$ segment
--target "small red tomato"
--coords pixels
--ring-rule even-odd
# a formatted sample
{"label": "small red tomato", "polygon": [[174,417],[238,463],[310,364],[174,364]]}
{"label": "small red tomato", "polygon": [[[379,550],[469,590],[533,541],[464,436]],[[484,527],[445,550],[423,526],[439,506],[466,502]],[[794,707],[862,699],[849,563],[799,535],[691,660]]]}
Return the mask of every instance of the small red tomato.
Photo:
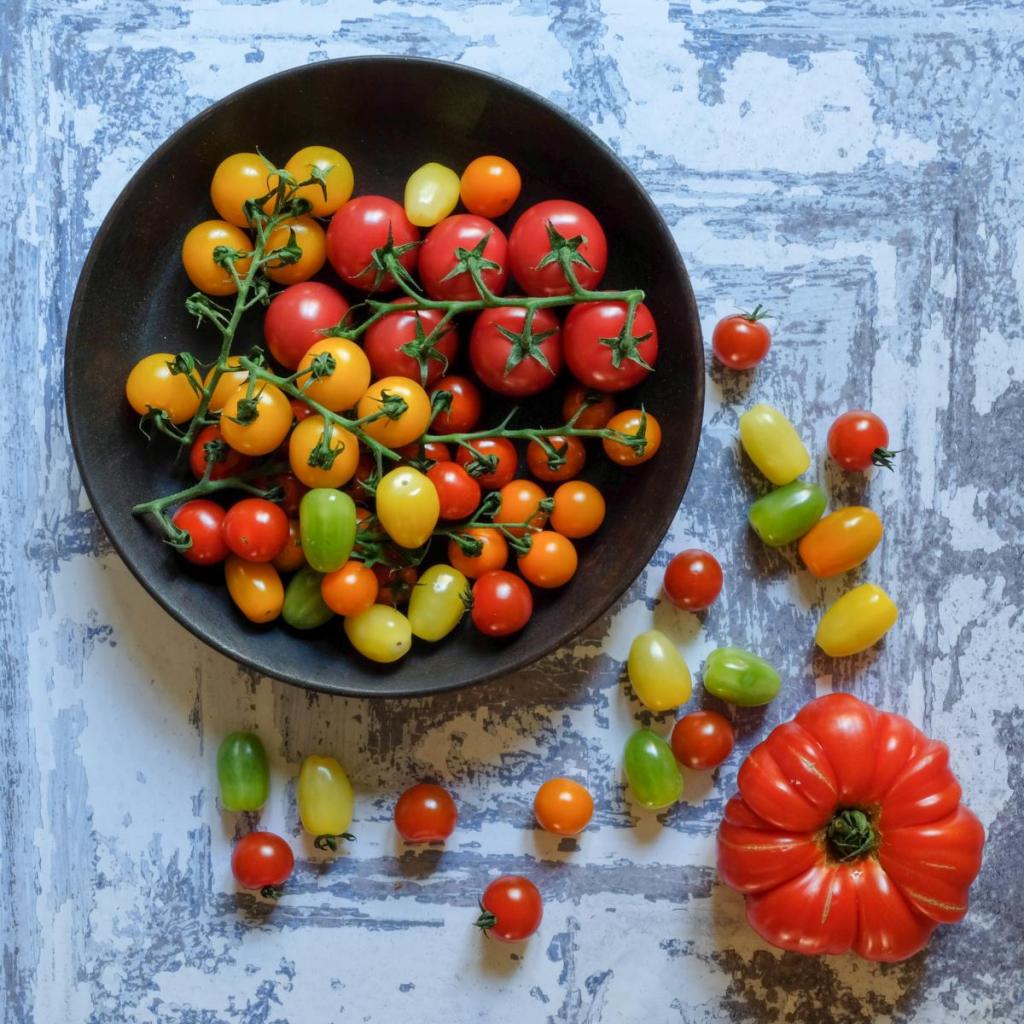
{"label": "small red tomato", "polygon": [[416,269],[420,247],[412,244],[420,240],[420,232],[408,219],[402,205],[386,197],[369,195],[348,200],[332,217],[326,236],[328,258],[335,271],[346,284],[364,291],[386,292],[394,289],[396,284],[392,275],[378,270],[374,263],[374,252],[387,246],[389,239],[395,250],[402,250],[398,256],[399,262],[411,275]]}
{"label": "small red tomato", "polygon": [[440,379],[430,391],[431,400],[440,390],[451,394],[450,408],[435,415],[432,426],[432,432],[441,434],[470,432],[475,428],[482,414],[482,400],[480,390],[473,381],[465,377],[452,375]]}
{"label": "small red tomato", "polygon": [[892,460],[898,452],[888,449],[889,433],[882,419],[872,412],[864,410],[853,410],[843,414],[836,419],[829,430],[827,441],[830,455],[845,471],[865,471],[876,465],[893,470]]}
{"label": "small red tomato", "polygon": [[303,401],[292,397],[289,401],[292,411],[294,423],[299,423],[308,417],[313,414],[313,409]]}
{"label": "small red tomato", "polygon": [[356,504],[369,504],[372,500],[372,495],[363,485],[376,471],[376,462],[373,456],[368,453],[364,452],[360,455],[356,470],[349,482],[345,485],[344,489]]}
{"label": "small red tomato", "polygon": [[573,307],[566,319],[563,330],[564,356],[569,370],[583,385],[598,391],[615,392],[638,386],[650,373],[658,354],[658,337],[656,325],[648,308],[642,302],[637,306],[631,327],[627,331],[628,305],[620,301],[583,302]]}
{"label": "small red tomato", "polygon": [[217,425],[210,425],[203,428],[198,434],[190,449],[190,467],[194,476],[198,479],[202,478],[211,455],[214,455],[210,476],[210,480],[219,480],[242,473],[251,466],[253,461],[251,457],[236,451],[225,442]]}
{"label": "small red tomato", "polygon": [[751,313],[741,313],[722,318],[715,327],[712,338],[712,351],[718,361],[733,370],[748,370],[759,364],[766,357],[771,345],[771,335],[763,319],[768,315],[759,304]]}
{"label": "small red tomato", "polygon": [[567,423],[581,406],[586,406],[577,418],[574,425],[582,429],[602,429],[617,411],[614,398],[609,394],[589,389],[577,382],[570,385],[566,392],[562,407],[563,418]]}
{"label": "small red tomato", "polygon": [[543,308],[536,310],[529,327],[526,326],[527,312],[523,307],[497,307],[483,310],[475,321],[469,344],[469,355],[474,370],[484,385],[499,394],[515,398],[527,397],[541,392],[553,384],[563,365],[560,323],[553,312]]}
{"label": "small red tomato", "polygon": [[182,556],[188,561],[198,565],[211,565],[224,561],[230,552],[224,539],[222,526],[225,518],[225,512],[221,506],[209,500],[203,499],[195,499],[185,503],[177,509],[172,517],[173,525],[189,534],[192,543],[187,549],[181,550]]}
{"label": "small red tomato", "polygon": [[518,632],[528,623],[533,611],[533,600],[529,587],[521,578],[503,570],[495,570],[481,575],[473,585],[473,606],[471,614],[474,626],[481,632],[494,637],[502,637]]}
{"label": "small red tomato", "polygon": [[716,767],[728,757],[734,747],[735,737],[733,727],[727,718],[714,711],[701,710],[687,714],[676,722],[671,735],[671,746],[677,760],[685,766],[695,770],[706,770]]}
{"label": "small red tomato", "polygon": [[447,445],[439,442],[427,442],[417,441],[396,449],[398,454],[409,462],[429,465],[434,463],[451,461],[451,454]]}
{"label": "small red tomato", "polygon": [[582,470],[586,460],[585,448],[579,437],[573,436],[552,435],[545,438],[557,454],[554,460],[557,464],[552,468],[552,457],[536,440],[530,440],[526,453],[528,469],[538,479],[550,482],[561,482],[577,477]]}
{"label": "small red tomato", "polygon": [[411,566],[403,567],[393,567],[379,563],[373,566],[373,571],[377,579],[379,588],[376,603],[387,605],[397,608],[407,604],[418,577],[418,572],[416,568]]}
{"label": "small red tomato", "polygon": [[667,567],[664,579],[664,588],[666,595],[673,604],[682,609],[693,612],[708,608],[718,597],[723,585],[723,575],[720,563],[709,552],[699,549],[687,549],[674,556]]}
{"label": "small red tomato", "polygon": [[547,259],[551,251],[550,230],[574,243],[572,269],[579,284],[586,289],[596,288],[604,274],[607,264],[607,242],[603,229],[594,215],[581,205],[567,200],[548,200],[530,207],[516,221],[509,238],[509,258],[511,273],[526,295],[545,296],[569,294],[572,289],[559,261]]}
{"label": "small red tomato", "polygon": [[508,272],[508,242],[503,232],[491,220],[471,214],[457,214],[446,218],[430,230],[419,254],[419,274],[427,295],[436,300],[453,301],[477,300],[481,294],[467,268],[460,263],[458,249],[470,253],[478,250],[483,260],[496,265],[480,269],[480,277],[484,285],[492,294],[501,295],[505,290]]}
{"label": "small red tomato", "polygon": [[274,833],[259,831],[247,833],[239,839],[234,848],[231,860],[232,871],[235,878],[244,888],[253,890],[276,889],[287,881],[294,869],[294,855],[288,843],[282,838]]}
{"label": "small red tomato", "polygon": [[323,339],[322,330],[337,325],[349,310],[349,303],[338,291],[325,284],[317,282],[303,282],[284,289],[271,300],[264,317],[264,337],[271,354],[278,363],[290,370],[295,370],[308,349],[315,343]]}
{"label": "small red tomato", "polygon": [[281,507],[263,498],[247,498],[238,502],[229,509],[225,515],[222,528],[225,541],[231,552],[246,560],[256,562],[270,562],[287,546],[289,535],[288,517]]}
{"label": "small red tomato", "polygon": [[468,518],[480,505],[481,491],[479,483],[467,473],[463,467],[454,462],[447,461],[436,463],[428,469],[426,475],[434,485],[440,504],[440,518],[449,521]]}
{"label": "small red tomato", "polygon": [[454,831],[457,820],[457,810],[454,800],[447,790],[437,784],[420,783],[406,790],[400,797],[395,807],[394,818],[396,829],[406,842],[421,843],[444,842]]}
{"label": "small red tomato", "polygon": [[[455,359],[458,348],[458,338],[454,324],[449,322],[440,335],[427,344],[428,339],[443,317],[439,310],[427,309],[418,311],[397,310],[372,323],[363,336],[363,347],[370,364],[374,379],[395,376],[410,378],[427,388],[444,373]],[[411,303],[412,299],[402,299],[402,303]]]}
{"label": "small red tomato", "polygon": [[[468,442],[470,448],[460,445],[456,457],[458,464],[464,467],[477,481],[484,490],[497,490],[510,482],[515,476],[518,465],[518,456],[512,442],[505,438],[483,438]],[[482,468],[473,452],[489,460],[493,458],[497,462],[492,469]]]}
{"label": "small red tomato", "polygon": [[475,923],[488,936],[503,942],[516,942],[524,940],[536,932],[542,920],[543,906],[541,895],[534,884],[523,876],[503,876],[489,883],[480,901],[481,912]]}
{"label": "small red tomato", "polygon": [[278,503],[288,517],[297,517],[299,513],[299,506],[302,498],[309,488],[302,484],[294,474],[289,471],[270,478],[261,478],[256,483],[260,488],[267,489],[274,487],[280,488],[281,497]]}

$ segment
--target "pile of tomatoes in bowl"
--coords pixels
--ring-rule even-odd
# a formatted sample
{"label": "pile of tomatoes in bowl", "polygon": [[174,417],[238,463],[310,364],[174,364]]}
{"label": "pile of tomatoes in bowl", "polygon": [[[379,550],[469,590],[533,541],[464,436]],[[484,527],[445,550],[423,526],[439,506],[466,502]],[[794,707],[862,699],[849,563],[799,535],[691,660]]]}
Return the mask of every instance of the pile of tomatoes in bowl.
{"label": "pile of tomatoes in bowl", "polygon": [[[403,203],[381,195],[352,196],[355,178],[349,161],[337,150],[313,145],[277,168],[258,153],[234,153],[217,166],[209,192],[218,217],[190,229],[181,248],[184,271],[197,290],[186,301],[186,311],[221,335],[220,357],[203,366],[189,353],[152,353],[133,366],[126,384],[127,399],[145,432],[166,434],[186,453],[196,483],[137,505],[188,562],[222,568],[228,592],[240,612],[254,624],[282,620],[296,630],[317,629],[340,617],[351,647],[375,663],[395,663],[411,649],[414,637],[433,644],[450,635],[468,612],[477,631],[499,639],[522,630],[533,615],[535,589],[552,590],[568,584],[606,512],[602,492],[582,477],[595,457],[629,468],[653,458],[662,440],[658,420],[638,401],[618,400],[648,378],[658,357],[658,331],[641,290],[601,291],[609,244],[595,214],[569,199],[542,200],[517,215],[507,235],[495,221],[514,206],[522,184],[516,167],[499,156],[479,156],[461,174],[434,162],[418,169],[408,179]],[[555,389],[558,423],[530,426],[514,404]],[[252,309],[263,310],[263,345],[243,350],[235,335],[241,319]],[[341,287],[315,278],[329,265]]]}

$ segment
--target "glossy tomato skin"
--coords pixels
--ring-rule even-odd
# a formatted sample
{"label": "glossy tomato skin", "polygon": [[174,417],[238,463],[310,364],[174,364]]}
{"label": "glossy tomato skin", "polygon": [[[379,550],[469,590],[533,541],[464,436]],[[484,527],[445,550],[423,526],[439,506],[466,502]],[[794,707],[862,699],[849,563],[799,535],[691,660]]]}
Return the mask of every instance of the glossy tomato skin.
{"label": "glossy tomato skin", "polygon": [[265,804],[269,793],[269,768],[265,750],[257,735],[246,732],[233,732],[226,736],[218,748],[217,761],[217,771],[221,806],[228,811],[257,811]]}
{"label": "glossy tomato skin", "polygon": [[308,216],[301,216],[282,222],[268,237],[266,248],[267,253],[287,247],[293,233],[295,244],[302,254],[295,263],[284,263],[279,259],[266,264],[266,275],[277,284],[290,285],[306,281],[320,272],[326,260],[326,245],[324,231],[316,220]]}
{"label": "glossy tomato skin", "polygon": [[632,642],[628,659],[629,679],[638,698],[649,710],[659,713],[682,705],[690,698],[692,691],[692,680],[688,666],[673,642],[659,630],[653,629],[637,635]]}
{"label": "glossy tomato skin", "polygon": [[379,663],[392,663],[406,655],[411,648],[412,640],[411,626],[403,613],[388,605],[374,604],[363,612],[344,618],[344,631],[355,649],[366,658]]}
{"label": "glossy tomato skin", "polygon": [[460,445],[456,457],[457,462],[469,472],[485,490],[498,490],[510,482],[515,476],[518,465],[518,456],[514,445],[507,438],[498,437],[494,438],[483,438],[469,442],[470,447],[477,453],[484,456],[492,456],[498,460],[494,470],[482,470],[469,449]]}
{"label": "glossy tomato skin", "polygon": [[319,840],[317,846],[333,848],[332,840],[351,837],[347,835],[354,814],[354,795],[352,786],[342,766],[335,757],[311,755],[305,758],[302,764],[296,788],[296,796],[300,820],[305,831]]}
{"label": "glossy tomato skin", "polygon": [[685,766],[694,770],[708,770],[718,766],[726,760],[734,747],[735,739],[734,729],[728,719],[715,711],[701,710],[683,716],[676,722],[671,735],[671,746],[676,759]]}
{"label": "glossy tomato skin", "polygon": [[264,338],[273,358],[288,370],[295,370],[309,348],[324,337],[320,332],[339,323],[349,310],[349,303],[337,290],[323,283],[310,281],[289,286],[275,296],[268,306],[264,321]]}
{"label": "glossy tomato skin", "polygon": [[289,517],[288,521],[289,529],[289,536],[286,545],[273,560],[274,567],[280,571],[286,573],[295,572],[306,564],[305,556],[301,544],[301,530],[298,518]]}
{"label": "glossy tomato skin", "polygon": [[190,375],[173,372],[172,366],[176,357],[170,353],[155,353],[141,359],[131,370],[125,384],[126,397],[135,412],[141,416],[152,410],[160,409],[171,423],[182,423],[192,418],[198,410],[200,399],[198,392],[200,381],[197,372]]}
{"label": "glossy tomato skin", "polygon": [[465,471],[463,467],[454,462],[446,461],[436,463],[427,470],[427,476],[434,485],[440,502],[440,519],[452,521],[468,518],[480,505],[481,491],[479,483]]}
{"label": "glossy tomato skin", "polygon": [[896,622],[898,617],[898,608],[886,592],[875,584],[863,583],[844,594],[827,610],[819,623],[815,636],[815,643],[830,657],[842,657],[860,653],[877,643]]}
{"label": "glossy tomato skin", "polygon": [[[329,356],[335,366],[329,374],[315,378],[311,374],[299,378],[298,382],[307,397],[333,412],[340,412],[353,408],[369,386],[371,378],[371,363],[363,349],[348,339],[333,337],[325,337],[313,343],[306,351],[297,366],[300,371],[311,370],[318,356]],[[300,421],[313,413],[309,405],[293,399],[293,409],[297,404],[302,411],[295,416]]]}
{"label": "glossy tomato skin", "polygon": [[[747,920],[760,936],[777,947],[809,955],[855,953],[869,960],[897,962],[922,950],[937,924],[959,921],[967,911],[969,887],[980,867],[985,832],[976,817],[960,803],[961,788],[950,768],[947,746],[925,736],[905,718],[878,710],[846,693],[833,693],[808,702],[792,721],[781,724],[753,750],[738,771],[738,794],[729,800],[718,834],[718,874],[722,881],[746,895]],[[850,836],[851,811],[862,816]]]}
{"label": "glossy tomato skin", "polygon": [[334,615],[333,610],[327,605],[322,596],[321,589],[323,574],[306,564],[293,575],[286,586],[284,602],[282,608],[282,617],[285,623],[294,629],[303,630],[315,629],[329,621]]}
{"label": "glossy tomato skin", "polygon": [[357,416],[362,419],[382,410],[387,395],[399,396],[406,403],[405,411],[395,418],[385,415],[362,424],[364,432],[379,442],[393,449],[412,443],[424,434],[430,422],[430,400],[426,392],[416,381],[400,376],[383,377],[371,384],[357,405]]}
{"label": "glossy tomato skin", "polygon": [[[539,530],[545,524],[548,514],[544,506],[546,495],[543,489],[532,481],[518,478],[503,486],[499,491],[500,506],[492,518],[496,525],[504,526],[510,535],[521,537],[532,527]],[[518,524],[530,524],[526,526],[515,526]]]}
{"label": "glossy tomato skin", "polygon": [[454,360],[458,351],[458,336],[454,324],[449,324],[431,347],[441,357],[425,351],[423,367],[414,356],[402,351],[403,347],[416,347],[419,332],[424,340],[440,323],[443,314],[437,310],[427,309],[418,311],[397,310],[387,314],[368,328],[363,337],[363,348],[369,360],[374,378],[394,376],[411,378],[427,388],[440,378]]}
{"label": "glossy tomato skin", "polygon": [[533,600],[529,587],[521,578],[503,570],[487,572],[479,577],[473,587],[472,622],[477,629],[488,636],[501,637],[516,633],[526,625],[533,613]]}
{"label": "glossy tomato skin", "polygon": [[519,942],[534,934],[540,926],[543,913],[543,903],[539,892],[532,882],[521,876],[503,876],[490,883],[482,895],[480,903],[481,911],[477,924],[488,937],[504,942]]}
{"label": "glossy tomato skin", "polygon": [[846,471],[865,471],[877,465],[892,469],[892,458],[897,453],[889,450],[889,432],[881,418],[868,410],[854,410],[838,416],[828,432],[828,448],[833,459]]}
{"label": "glossy tomato skin", "polygon": [[459,570],[445,564],[435,564],[426,569],[422,576],[414,586],[410,595],[408,615],[413,635],[429,642],[438,642],[453,631],[462,619],[467,609],[467,601],[471,592],[467,577]]}
{"label": "glossy tomato skin", "polygon": [[820,520],[827,503],[826,495],[818,484],[801,480],[796,480],[789,484],[774,489],[752,503],[747,511],[750,525],[764,543],[771,547],[780,547],[800,539]]}
{"label": "glossy tomato skin", "polygon": [[[374,250],[387,246],[390,232],[392,244],[397,247],[420,241],[420,232],[409,220],[400,204],[386,197],[370,195],[351,199],[339,208],[332,218],[327,233],[327,256],[336,273],[347,284],[362,291],[383,293],[394,289],[397,285],[391,274],[386,272],[378,281],[378,274],[372,263]],[[419,255],[419,246],[413,246],[399,256],[400,263],[410,273],[415,272]]]}
{"label": "glossy tomato skin", "polygon": [[[482,311],[476,319],[470,338],[469,355],[474,370],[484,385],[499,394],[515,398],[527,397],[541,392],[553,384],[563,365],[561,331],[558,319],[550,309],[538,309],[532,319],[530,331],[526,333],[526,310],[521,307],[495,307]],[[504,332],[508,332],[521,340],[513,343]]]}
{"label": "glossy tomato skin", "polygon": [[712,350],[716,359],[725,366],[734,370],[748,370],[759,364],[766,357],[771,345],[771,337],[769,329],[762,319],[741,313],[726,317],[718,322],[712,335]]}
{"label": "glossy tomato skin", "polygon": [[708,692],[720,699],[742,707],[757,707],[768,703],[777,696],[781,688],[781,680],[777,672],[768,662],[751,652],[735,647],[722,647],[712,651],[706,658],[703,671],[703,683]]}
{"label": "glossy tomato skin", "polygon": [[306,559],[311,567],[321,573],[330,573],[342,567],[349,560],[356,538],[356,508],[350,496],[333,488],[313,488],[304,495],[300,504],[299,513],[302,544]]}
{"label": "glossy tomato skin", "polygon": [[882,521],[872,509],[862,506],[855,506],[840,509],[823,518],[799,541],[799,555],[810,572],[817,578],[827,578],[841,574],[863,563],[879,543],[883,533]]}
{"label": "glossy tomato skin", "polygon": [[532,535],[530,550],[525,554],[518,556],[517,563],[519,570],[525,579],[538,588],[549,589],[564,586],[575,574],[578,563],[578,556],[572,541],[557,532],[544,530]]}
{"label": "glossy tomato skin", "polygon": [[442,434],[470,432],[475,429],[482,415],[482,398],[479,388],[471,379],[456,375],[450,375],[439,380],[430,391],[431,400],[438,392],[444,391],[452,395],[450,408],[437,413],[433,420],[432,429],[434,433]]}
{"label": "glossy tomato skin", "polygon": [[560,486],[553,495],[554,504],[550,516],[551,526],[560,533],[572,539],[578,539],[592,535],[602,525],[606,512],[606,503],[600,491],[591,484],[583,481],[571,481]]}
{"label": "glossy tomato skin", "polygon": [[319,458],[313,454],[319,451],[324,440],[327,427],[324,417],[314,414],[304,419],[293,428],[288,444],[288,458],[292,472],[304,486],[311,488],[334,488],[344,486],[354,475],[359,463],[359,445],[356,436],[336,423],[331,426],[328,448],[332,455],[331,465],[311,465],[310,460]]}
{"label": "glossy tomato skin", "polygon": [[420,167],[412,173],[406,183],[404,197],[404,209],[410,221],[418,227],[430,227],[443,221],[457,205],[459,196],[459,177],[452,169],[435,162],[430,162]]}
{"label": "glossy tomato skin", "polygon": [[376,514],[383,529],[401,547],[409,549],[418,548],[429,540],[439,518],[440,504],[436,488],[429,478],[411,466],[401,466],[385,474],[378,484],[376,492]]}
{"label": "glossy tomato skin", "polygon": [[241,423],[241,406],[247,399],[247,386],[241,386],[228,397],[223,407],[219,425],[223,439],[236,451],[252,456],[267,455],[280,446],[287,436],[293,422],[291,405],[282,391],[273,384],[267,384],[256,389],[253,398],[256,410],[256,418]]}
{"label": "glossy tomato skin", "polygon": [[[646,305],[641,303],[637,306],[632,327],[621,344],[605,344],[616,340],[624,330],[628,316],[626,303],[618,301],[584,302],[574,306],[565,320],[563,339],[566,363],[571,373],[586,387],[603,392],[616,392],[637,386],[648,376],[657,359],[658,351],[658,335],[654,319]],[[619,366],[614,365],[618,356]]]}
{"label": "glossy tomato skin", "polygon": [[594,808],[593,798],[586,788],[572,779],[560,777],[547,780],[539,789],[534,799],[534,811],[537,822],[544,830],[556,835],[573,836],[580,834],[591,820]]}
{"label": "glossy tomato skin", "polygon": [[[224,158],[215,170],[211,183],[210,194],[212,205],[224,220],[240,228],[245,228],[250,224],[244,208],[246,201],[259,198],[272,191],[276,179],[271,179],[267,162],[258,152],[239,152]],[[263,209],[269,209],[269,201]]]}
{"label": "glossy tomato skin", "polygon": [[403,792],[396,804],[394,814],[395,827],[404,840],[411,843],[437,843],[446,841],[453,833],[457,822],[457,809],[453,799],[447,790],[437,784],[419,783]]}
{"label": "glossy tomato skin", "polygon": [[324,189],[317,182],[298,189],[297,195],[313,204],[311,212],[314,217],[325,217],[331,215],[350,198],[354,185],[353,170],[347,158],[338,150],[320,145],[311,145],[301,149],[290,157],[284,168],[299,181],[309,180],[313,166],[325,174],[326,196]]}
{"label": "glossy tomato skin", "polygon": [[226,559],[230,551],[225,540],[222,527],[225,517],[224,509],[212,501],[205,499],[194,499],[185,503],[177,509],[172,517],[172,522],[174,526],[188,533],[192,542],[190,547],[181,551],[182,556],[188,561],[197,565],[210,565],[222,562]]}
{"label": "glossy tomato skin", "polygon": [[277,569],[269,562],[252,562],[232,554],[225,560],[225,579],[230,597],[238,609],[253,623],[262,624],[272,621],[280,615],[284,602],[285,590]]}
{"label": "glossy tomato skin", "polygon": [[215,445],[220,457],[213,462],[209,479],[218,480],[233,476],[245,471],[252,465],[252,459],[230,448],[224,440],[219,427],[215,424],[204,427],[196,436],[190,450],[190,467],[196,479],[201,479],[205,473],[210,453],[206,445]]}
{"label": "glossy tomato skin", "polygon": [[658,734],[649,729],[639,729],[627,741],[624,753],[624,769],[633,799],[647,810],[662,810],[675,804],[683,793],[683,778],[671,749],[667,742]]}
{"label": "glossy tomato skin", "polygon": [[764,403],[758,403],[744,413],[739,419],[739,431],[741,443],[748,456],[761,473],[778,487],[792,482],[810,467],[810,456],[795,428],[785,415],[777,409]]}
{"label": "glossy tomato skin", "polygon": [[[240,228],[222,220],[211,220],[202,222],[191,229],[184,239],[182,249],[182,264],[191,283],[199,290],[209,295],[220,297],[234,295],[238,290],[228,269],[214,261],[214,252],[221,246],[241,252],[249,252],[253,246],[249,236]],[[241,276],[248,272],[252,260],[244,259],[235,261],[235,268]]]}
{"label": "glossy tomato skin", "polygon": [[234,848],[231,861],[233,876],[243,888],[254,890],[279,887],[287,881],[294,869],[294,855],[288,843],[276,834],[268,832],[250,832],[239,839]]}
{"label": "glossy tomato skin", "polygon": [[585,289],[595,289],[603,277],[607,264],[607,242],[603,229],[595,216],[579,204],[566,200],[548,200],[530,207],[518,218],[509,238],[509,256],[511,272],[519,286],[528,295],[545,296],[570,294],[572,288],[557,260],[543,267],[538,266],[551,250],[548,232],[549,224],[562,238],[570,239],[580,236],[584,238],[577,251],[591,266],[576,261],[572,268],[578,282]]}
{"label": "glossy tomato skin", "polygon": [[344,616],[360,614],[374,604],[377,599],[379,586],[376,574],[360,561],[351,559],[339,568],[324,575],[321,584],[321,595],[329,608],[336,614]]}
{"label": "glossy tomato skin", "polygon": [[408,604],[417,585],[418,571],[415,566],[394,567],[383,564],[375,564],[372,569],[378,584],[377,603],[397,608]]}
{"label": "glossy tomato skin", "polygon": [[471,251],[486,238],[482,252],[483,259],[498,264],[497,268],[482,269],[480,274],[482,282],[492,294],[501,295],[505,291],[508,274],[508,242],[503,232],[490,220],[471,214],[458,214],[446,218],[431,229],[419,253],[419,275],[427,295],[436,300],[456,301],[475,300],[481,295],[467,270],[447,277],[458,265],[457,249]]}
{"label": "glossy tomato skin", "polygon": [[287,516],[279,506],[263,498],[246,498],[235,503],[226,513],[222,527],[225,541],[231,552],[241,558],[255,562],[270,562],[281,552],[288,542],[289,529]]}
{"label": "glossy tomato skin", "polygon": [[664,593],[674,605],[686,611],[695,612],[707,609],[717,600],[723,585],[723,575],[721,565],[713,555],[701,549],[686,549],[673,557],[666,570],[664,581]]}
{"label": "glossy tomato skin", "polygon": [[499,156],[485,155],[474,159],[465,169],[460,179],[460,193],[463,204],[471,213],[484,217],[493,218],[503,215],[513,206],[521,191],[521,177],[515,166],[508,160]]}

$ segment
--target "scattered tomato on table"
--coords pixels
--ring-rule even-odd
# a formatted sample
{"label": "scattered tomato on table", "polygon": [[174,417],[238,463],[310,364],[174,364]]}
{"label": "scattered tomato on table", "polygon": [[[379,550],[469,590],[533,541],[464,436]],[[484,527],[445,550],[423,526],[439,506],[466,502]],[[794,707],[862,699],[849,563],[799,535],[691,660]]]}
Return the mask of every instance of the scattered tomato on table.
{"label": "scattered tomato on table", "polygon": [[543,916],[543,905],[540,893],[531,881],[521,876],[510,875],[497,878],[487,886],[480,900],[480,913],[475,923],[487,937],[503,942],[519,942],[533,935],[539,927]]}
{"label": "scattered tomato on table", "polygon": [[739,313],[723,318],[715,327],[712,338],[712,350],[716,359],[725,366],[734,370],[748,370],[758,365],[767,355],[771,345],[771,335],[764,320],[770,315],[758,304],[750,313]]}
{"label": "scattered tomato on table", "polygon": [[420,783],[409,788],[399,797],[394,810],[395,827],[404,840],[411,843],[438,843],[446,841],[455,830],[458,815],[456,805],[450,793],[442,786],[429,783]]}
{"label": "scattered tomato on table", "polygon": [[274,897],[292,874],[294,867],[294,855],[288,843],[278,835],[264,831],[246,833],[236,842],[232,855],[231,864],[233,875],[243,888],[260,891],[263,896]]}
{"label": "scattered tomato on table", "polygon": [[534,811],[537,822],[545,831],[562,836],[576,836],[584,830],[593,816],[594,804],[592,796],[584,786],[574,780],[562,777],[547,780],[539,789],[534,800]]}

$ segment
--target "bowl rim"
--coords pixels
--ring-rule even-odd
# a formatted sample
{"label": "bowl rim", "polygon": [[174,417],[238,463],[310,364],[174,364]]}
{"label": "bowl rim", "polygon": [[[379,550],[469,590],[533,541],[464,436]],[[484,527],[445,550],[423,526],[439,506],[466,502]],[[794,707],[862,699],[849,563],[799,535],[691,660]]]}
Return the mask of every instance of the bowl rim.
{"label": "bowl rim", "polygon": [[[693,398],[698,414],[686,457],[684,492],[690,480],[699,447],[705,400],[705,371],[703,337],[695,296],[683,259],[662,214],[632,169],[605,141],[557,104],[513,81],[475,67],[441,59],[399,55],[357,55],[295,65],[247,83],[215,101],[179,126],[141,163],[121,189],[96,231],[78,276],[66,327],[63,383],[65,412],[77,469],[92,510],[121,561],[157,604],[184,628],[219,653],[259,674],[314,692],[369,699],[414,698],[461,690],[519,672],[561,648],[606,613],[630,589],[637,577],[622,592],[599,598],[592,614],[577,630],[550,643],[527,659],[486,672],[469,681],[440,681],[416,688],[400,685],[375,693],[341,684],[336,686],[277,673],[243,651],[236,650],[165,600],[158,587],[136,567],[123,544],[110,527],[106,511],[95,501],[92,482],[81,457],[83,439],[78,419],[72,414],[71,401],[75,373],[70,356],[70,337],[79,334],[84,297],[103,243],[133,192],[132,185],[164,157],[184,135],[231,104],[236,98],[254,88],[312,72],[323,65],[421,65],[488,82],[542,107],[567,127],[582,134],[616,164],[631,186],[636,200],[649,208],[688,300],[683,314],[695,343],[698,371],[693,382]],[[651,539],[639,546],[646,566],[657,551],[679,508],[664,508],[649,535]]]}

